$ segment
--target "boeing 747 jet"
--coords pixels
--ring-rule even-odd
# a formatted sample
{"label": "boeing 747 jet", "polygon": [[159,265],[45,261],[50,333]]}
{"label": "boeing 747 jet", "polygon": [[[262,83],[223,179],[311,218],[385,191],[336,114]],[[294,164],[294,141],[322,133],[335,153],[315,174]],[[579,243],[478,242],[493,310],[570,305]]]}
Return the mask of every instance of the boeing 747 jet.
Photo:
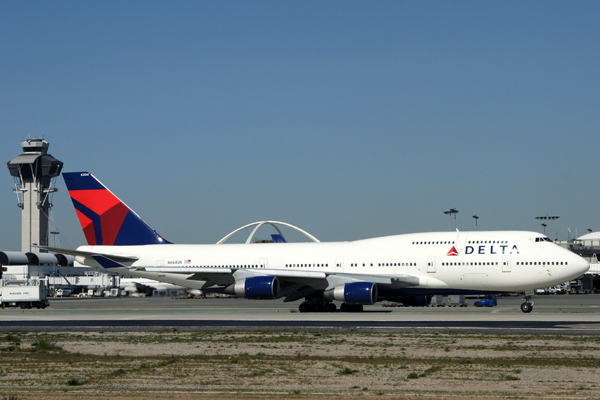
{"label": "boeing 747 jet", "polygon": [[[288,302],[304,299],[299,308],[301,312],[337,311],[336,302],[341,302],[340,311],[362,311],[363,307],[383,300],[398,301],[410,305],[424,296],[437,295],[525,292],[562,283],[581,276],[589,269],[589,263],[577,255],[556,245],[544,235],[536,232],[517,231],[435,232],[404,234],[344,242],[276,243],[261,244],[173,244],[162,237],[91,174],[86,171],[62,174],[89,245],[72,250],[45,247],[51,251],[74,255],[81,264],[133,276],[152,279],[203,291],[230,294],[255,299],[283,299]],[[527,314],[534,307],[529,295],[525,297],[520,309]]]}

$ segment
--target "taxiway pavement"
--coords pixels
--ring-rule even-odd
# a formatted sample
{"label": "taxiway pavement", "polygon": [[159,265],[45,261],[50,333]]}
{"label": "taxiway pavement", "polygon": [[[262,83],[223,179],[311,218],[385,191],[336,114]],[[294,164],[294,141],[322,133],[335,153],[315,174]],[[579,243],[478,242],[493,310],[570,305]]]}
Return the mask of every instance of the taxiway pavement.
{"label": "taxiway pavement", "polygon": [[168,329],[410,329],[426,329],[473,330],[500,333],[514,332],[564,334],[587,334],[600,335],[600,295],[568,295],[534,296],[534,310],[527,315],[520,311],[521,297],[500,297],[496,308],[475,308],[471,299],[468,307],[401,307],[385,308],[380,304],[366,307],[363,313],[298,313],[298,304],[279,301],[261,301],[238,298],[196,299],[177,299],[165,297],[131,298],[84,298],[50,299],[50,307],[43,310],[0,309],[0,330],[86,330],[109,329],[121,330]]}

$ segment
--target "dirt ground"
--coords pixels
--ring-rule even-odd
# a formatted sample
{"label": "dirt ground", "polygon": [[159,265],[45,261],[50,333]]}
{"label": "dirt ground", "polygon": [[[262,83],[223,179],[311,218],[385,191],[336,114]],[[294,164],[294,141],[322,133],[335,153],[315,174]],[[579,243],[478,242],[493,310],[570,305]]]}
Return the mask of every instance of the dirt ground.
{"label": "dirt ground", "polygon": [[50,333],[14,332],[0,334],[0,397],[11,400],[80,398],[93,399],[161,399],[166,397],[180,399],[268,399],[286,397],[302,399],[349,399],[379,396],[386,398],[437,399],[505,398],[536,399],[556,398],[587,399],[600,398],[600,338],[595,336],[491,335],[453,332],[441,333],[331,330],[317,331],[208,331],[178,332],[173,330],[160,332],[54,332]]}

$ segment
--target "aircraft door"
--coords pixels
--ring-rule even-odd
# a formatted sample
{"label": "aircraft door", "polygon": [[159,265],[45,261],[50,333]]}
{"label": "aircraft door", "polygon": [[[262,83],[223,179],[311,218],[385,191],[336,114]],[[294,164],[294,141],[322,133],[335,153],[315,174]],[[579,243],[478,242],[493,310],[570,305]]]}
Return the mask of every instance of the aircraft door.
{"label": "aircraft door", "polygon": [[435,273],[436,271],[436,263],[435,256],[429,256],[427,260],[427,272],[430,273]]}
{"label": "aircraft door", "polygon": [[335,261],[336,268],[336,272],[343,272],[344,270],[344,258],[340,257],[337,257]]}
{"label": "aircraft door", "polygon": [[455,242],[455,247],[459,253],[460,254],[464,254],[467,242],[468,233],[459,232],[457,235],[456,244]]}
{"label": "aircraft door", "polygon": [[260,268],[268,268],[268,259],[266,258],[261,258],[260,261],[259,266],[260,264]]}
{"label": "aircraft door", "polygon": [[511,272],[510,256],[503,256],[502,259],[502,272]]}

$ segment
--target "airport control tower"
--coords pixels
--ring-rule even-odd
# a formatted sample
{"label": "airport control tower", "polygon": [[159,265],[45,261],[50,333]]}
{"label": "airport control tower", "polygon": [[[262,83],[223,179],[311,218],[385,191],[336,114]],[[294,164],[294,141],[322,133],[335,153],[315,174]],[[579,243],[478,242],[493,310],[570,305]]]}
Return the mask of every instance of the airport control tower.
{"label": "airport control tower", "polygon": [[35,246],[47,246],[49,235],[49,212],[52,206],[51,198],[53,193],[56,192],[55,182],[64,164],[47,153],[49,144],[45,139],[29,139],[21,143],[23,153],[7,163],[10,173],[14,179],[15,185],[13,190],[17,195],[18,206],[22,209],[22,227],[21,252],[39,252]]}

